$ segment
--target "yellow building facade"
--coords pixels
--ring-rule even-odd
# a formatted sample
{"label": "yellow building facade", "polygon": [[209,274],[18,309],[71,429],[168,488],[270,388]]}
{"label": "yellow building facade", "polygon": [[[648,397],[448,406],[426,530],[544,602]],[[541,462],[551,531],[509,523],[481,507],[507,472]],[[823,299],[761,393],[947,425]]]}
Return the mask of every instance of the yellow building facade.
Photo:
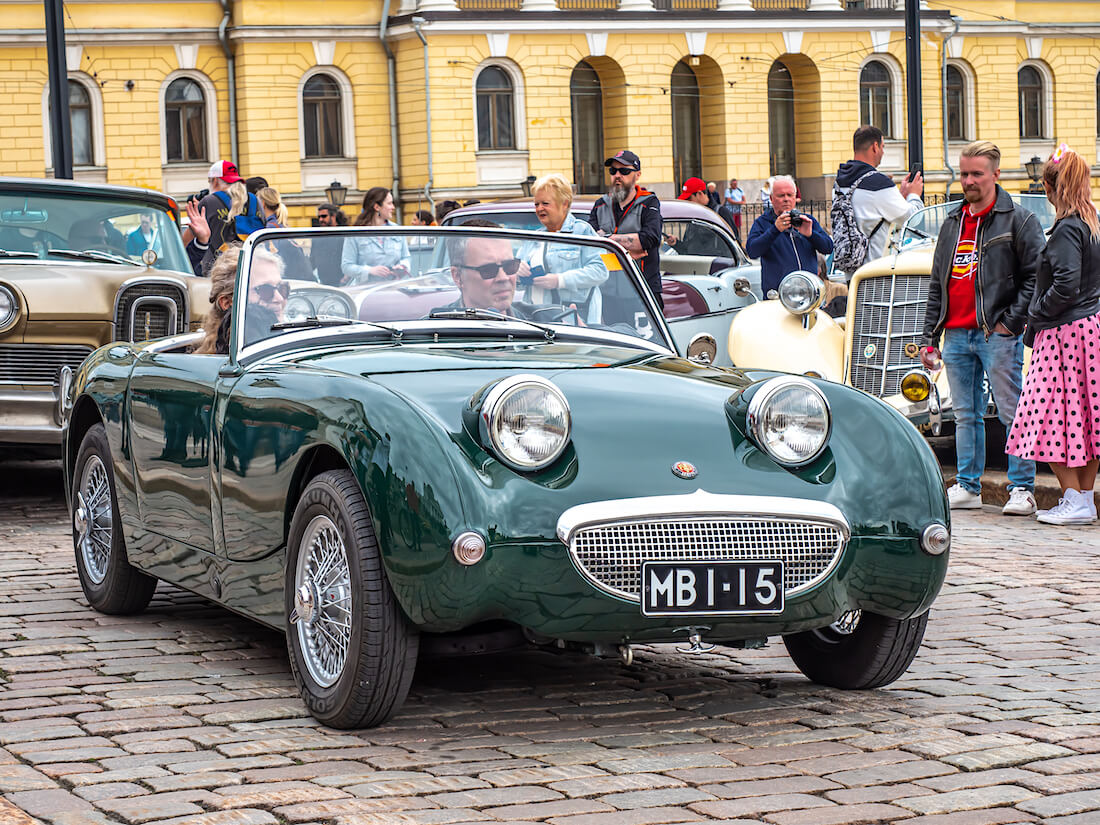
{"label": "yellow building facade", "polygon": [[[666,199],[691,174],[720,183],[737,176],[751,199],[770,173],[793,173],[807,198],[826,197],[836,167],[851,156],[851,133],[862,122],[875,122],[889,135],[884,168],[900,173],[908,168],[903,0],[371,0],[365,3],[342,0],[146,0],[140,3],[67,0],[66,44],[77,178],[150,187],[181,197],[203,188],[210,162],[232,157],[246,176],[261,175],[281,191],[296,223],[307,222],[333,180],[348,188],[349,213],[370,185],[394,187],[406,212],[446,199],[517,197],[529,176],[562,171],[585,193],[603,189],[602,158],[628,147],[643,159],[643,183]],[[922,2],[921,71],[924,164],[930,192],[946,192],[962,145],[974,138],[992,139],[1003,149],[1002,180],[1010,190],[1027,188],[1026,160],[1046,156],[1063,140],[1096,164],[1100,83],[1100,15],[1097,3],[1062,0],[938,2]],[[0,28],[0,174],[37,177],[51,174],[43,4],[2,0],[5,24]]]}

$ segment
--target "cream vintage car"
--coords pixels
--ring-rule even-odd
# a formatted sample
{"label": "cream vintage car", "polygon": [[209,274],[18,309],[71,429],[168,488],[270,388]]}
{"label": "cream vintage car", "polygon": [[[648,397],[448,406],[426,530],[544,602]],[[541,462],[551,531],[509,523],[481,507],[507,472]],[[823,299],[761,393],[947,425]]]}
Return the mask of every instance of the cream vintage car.
{"label": "cream vintage car", "polygon": [[[856,270],[848,286],[847,316],[835,320],[819,308],[825,300],[825,286],[815,273],[793,272],[779,285],[779,300],[763,301],[741,310],[732,320],[729,336],[729,354],[733,365],[805,374],[850,385],[886,401],[925,433],[938,436],[953,419],[950,393],[944,369],[931,373],[922,367],[919,356],[935,241],[945,216],[958,203],[950,202],[926,207],[911,216],[899,234],[895,251]],[[1012,194],[1013,201],[1036,214],[1045,231],[1054,223],[1053,209],[1044,195]]]}
{"label": "cream vintage car", "polygon": [[112,341],[143,341],[198,329],[209,301],[208,280],[194,277],[179,232],[179,210],[175,202],[163,194],[143,189],[55,180],[0,178],[0,450],[23,449],[53,453],[60,452],[62,411],[59,406],[67,381],[94,349]]}

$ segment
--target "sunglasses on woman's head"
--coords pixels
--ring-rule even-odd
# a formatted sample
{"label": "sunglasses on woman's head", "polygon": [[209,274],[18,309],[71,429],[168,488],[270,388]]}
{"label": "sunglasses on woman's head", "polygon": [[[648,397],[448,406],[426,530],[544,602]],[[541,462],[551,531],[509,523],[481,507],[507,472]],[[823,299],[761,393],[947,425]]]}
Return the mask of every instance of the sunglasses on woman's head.
{"label": "sunglasses on woman's head", "polygon": [[289,296],[290,288],[289,283],[281,281],[277,284],[270,284],[266,283],[253,285],[252,289],[256,292],[261,301],[267,302],[271,302],[277,293],[285,299]]}
{"label": "sunglasses on woman's head", "polygon": [[486,281],[491,280],[497,277],[498,270],[503,269],[506,275],[512,275],[519,271],[521,261],[517,258],[512,258],[501,261],[488,263],[477,266],[473,266],[463,265],[463,268],[477,271],[481,278]]}

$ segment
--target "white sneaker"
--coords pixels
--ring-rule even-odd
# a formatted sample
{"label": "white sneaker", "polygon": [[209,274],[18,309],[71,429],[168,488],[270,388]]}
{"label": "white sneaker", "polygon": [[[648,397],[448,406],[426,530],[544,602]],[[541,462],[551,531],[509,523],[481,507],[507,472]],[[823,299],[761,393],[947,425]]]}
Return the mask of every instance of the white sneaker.
{"label": "white sneaker", "polygon": [[1084,502],[1088,506],[1093,520],[1097,520],[1097,512],[1094,494],[1092,490],[1081,491],[1080,494]]}
{"label": "white sneaker", "polygon": [[1051,509],[1038,514],[1037,521],[1048,524],[1059,525],[1070,525],[1091,524],[1096,518],[1087,498],[1091,498],[1091,491],[1083,496],[1079,491],[1068,489],[1064,494],[1057,505]]}
{"label": "white sneaker", "polygon": [[1010,489],[1009,494],[1009,498],[1002,510],[1002,514],[1006,515],[1021,516],[1031,515],[1036,512],[1036,502],[1033,493],[1025,488],[1021,487],[1015,487]]}
{"label": "white sneaker", "polygon": [[947,494],[949,503],[949,508],[953,510],[960,509],[979,509],[982,505],[982,500],[980,495],[967,490],[959,484],[955,484],[947,490]]}

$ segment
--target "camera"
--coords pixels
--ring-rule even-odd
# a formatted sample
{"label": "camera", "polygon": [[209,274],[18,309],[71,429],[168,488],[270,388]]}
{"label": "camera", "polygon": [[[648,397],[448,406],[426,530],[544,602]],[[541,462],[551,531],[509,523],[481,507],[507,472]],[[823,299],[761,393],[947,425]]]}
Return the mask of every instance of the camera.
{"label": "camera", "polygon": [[789,210],[790,224],[791,228],[797,229],[801,226],[804,220],[808,220],[805,214],[796,209],[793,208]]}
{"label": "camera", "polygon": [[209,195],[209,189],[202,189],[197,193],[189,195],[186,200],[189,203],[193,201],[200,201]]}

